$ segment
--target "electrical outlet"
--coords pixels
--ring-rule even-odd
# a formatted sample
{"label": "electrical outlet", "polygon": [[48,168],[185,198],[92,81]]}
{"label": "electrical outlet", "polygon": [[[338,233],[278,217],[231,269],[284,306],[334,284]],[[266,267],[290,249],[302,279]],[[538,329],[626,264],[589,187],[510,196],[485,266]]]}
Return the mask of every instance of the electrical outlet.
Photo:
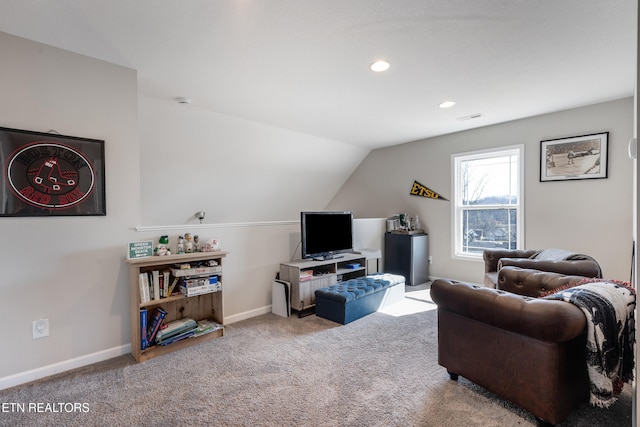
{"label": "electrical outlet", "polygon": [[32,327],[33,339],[37,339],[42,338],[49,336],[49,319],[40,319],[33,322]]}
{"label": "electrical outlet", "polygon": [[433,262],[432,256],[428,256],[428,263],[430,264],[434,263]]}

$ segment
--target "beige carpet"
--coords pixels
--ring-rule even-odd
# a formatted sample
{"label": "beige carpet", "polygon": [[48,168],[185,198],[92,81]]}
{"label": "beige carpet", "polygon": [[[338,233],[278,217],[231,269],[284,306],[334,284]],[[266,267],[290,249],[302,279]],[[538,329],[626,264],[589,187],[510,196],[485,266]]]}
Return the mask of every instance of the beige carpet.
{"label": "beige carpet", "polygon": [[[315,316],[283,318],[268,314],[227,326],[225,337],[139,364],[129,355],[0,392],[0,404],[11,404],[15,410],[0,412],[0,426],[338,426],[536,426],[533,416],[498,398],[463,378],[456,382],[450,380],[445,370],[437,365],[437,317],[426,287],[409,288],[405,301],[383,312],[376,313],[344,326]],[[631,391],[627,387],[619,400],[608,411],[584,405],[563,422],[561,426],[631,426]],[[79,410],[69,411],[75,402]]]}

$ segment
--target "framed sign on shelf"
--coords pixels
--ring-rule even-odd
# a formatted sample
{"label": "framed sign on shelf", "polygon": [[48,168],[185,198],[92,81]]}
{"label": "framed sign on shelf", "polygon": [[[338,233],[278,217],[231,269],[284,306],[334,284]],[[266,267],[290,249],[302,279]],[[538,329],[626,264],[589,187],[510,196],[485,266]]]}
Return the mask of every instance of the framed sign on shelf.
{"label": "framed sign on shelf", "polygon": [[14,217],[29,216],[97,216],[106,215],[104,141],[56,134],[6,128],[0,128],[0,157],[3,168],[3,184],[0,188],[0,216]]}
{"label": "framed sign on shelf", "polygon": [[608,178],[608,132],[594,134],[541,141],[540,166],[540,182],[588,179]]}

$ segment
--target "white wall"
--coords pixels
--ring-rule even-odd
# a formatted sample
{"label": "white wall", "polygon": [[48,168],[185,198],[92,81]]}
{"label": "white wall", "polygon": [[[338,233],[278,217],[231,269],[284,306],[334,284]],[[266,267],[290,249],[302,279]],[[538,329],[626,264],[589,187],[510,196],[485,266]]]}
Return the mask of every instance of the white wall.
{"label": "white wall", "polygon": [[[135,234],[131,228],[139,222],[139,162],[137,124],[137,84],[135,71],[0,33],[0,95],[0,126],[46,132],[53,129],[62,134],[105,140],[107,216],[100,217],[0,218],[0,232],[3,243],[0,249],[0,311],[4,325],[0,350],[0,378],[102,351],[125,346],[129,343],[128,278],[123,261],[125,245]],[[48,318],[50,322],[50,337],[32,340],[32,320]]]}
{"label": "white wall", "polygon": [[[399,212],[420,215],[421,221],[430,235],[430,254],[433,258],[430,275],[436,277],[446,277],[475,282],[482,282],[484,265],[480,262],[453,260],[451,254],[451,235],[452,219],[451,202],[410,196],[409,191],[414,179],[452,200],[451,154],[456,153],[519,144],[525,144],[525,247],[530,248],[558,247],[591,255],[599,261],[606,277],[629,281],[631,258],[632,232],[632,210],[629,206],[632,190],[632,163],[627,154],[627,144],[633,133],[633,98],[620,100],[511,122],[380,149],[372,151],[328,205],[329,209],[352,209],[357,216],[387,217]],[[550,139],[595,133],[609,131],[609,178],[605,179],[539,183],[540,140]]]}

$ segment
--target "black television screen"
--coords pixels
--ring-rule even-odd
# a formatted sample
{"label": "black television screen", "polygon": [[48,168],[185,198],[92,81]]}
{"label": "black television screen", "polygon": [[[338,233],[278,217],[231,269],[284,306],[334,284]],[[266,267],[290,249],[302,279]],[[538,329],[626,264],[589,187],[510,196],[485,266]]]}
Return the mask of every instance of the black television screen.
{"label": "black television screen", "polygon": [[326,259],[334,257],[335,254],[353,251],[353,239],[352,228],[353,216],[352,212],[327,212],[301,212],[301,229],[302,251],[302,258],[321,258]]}

